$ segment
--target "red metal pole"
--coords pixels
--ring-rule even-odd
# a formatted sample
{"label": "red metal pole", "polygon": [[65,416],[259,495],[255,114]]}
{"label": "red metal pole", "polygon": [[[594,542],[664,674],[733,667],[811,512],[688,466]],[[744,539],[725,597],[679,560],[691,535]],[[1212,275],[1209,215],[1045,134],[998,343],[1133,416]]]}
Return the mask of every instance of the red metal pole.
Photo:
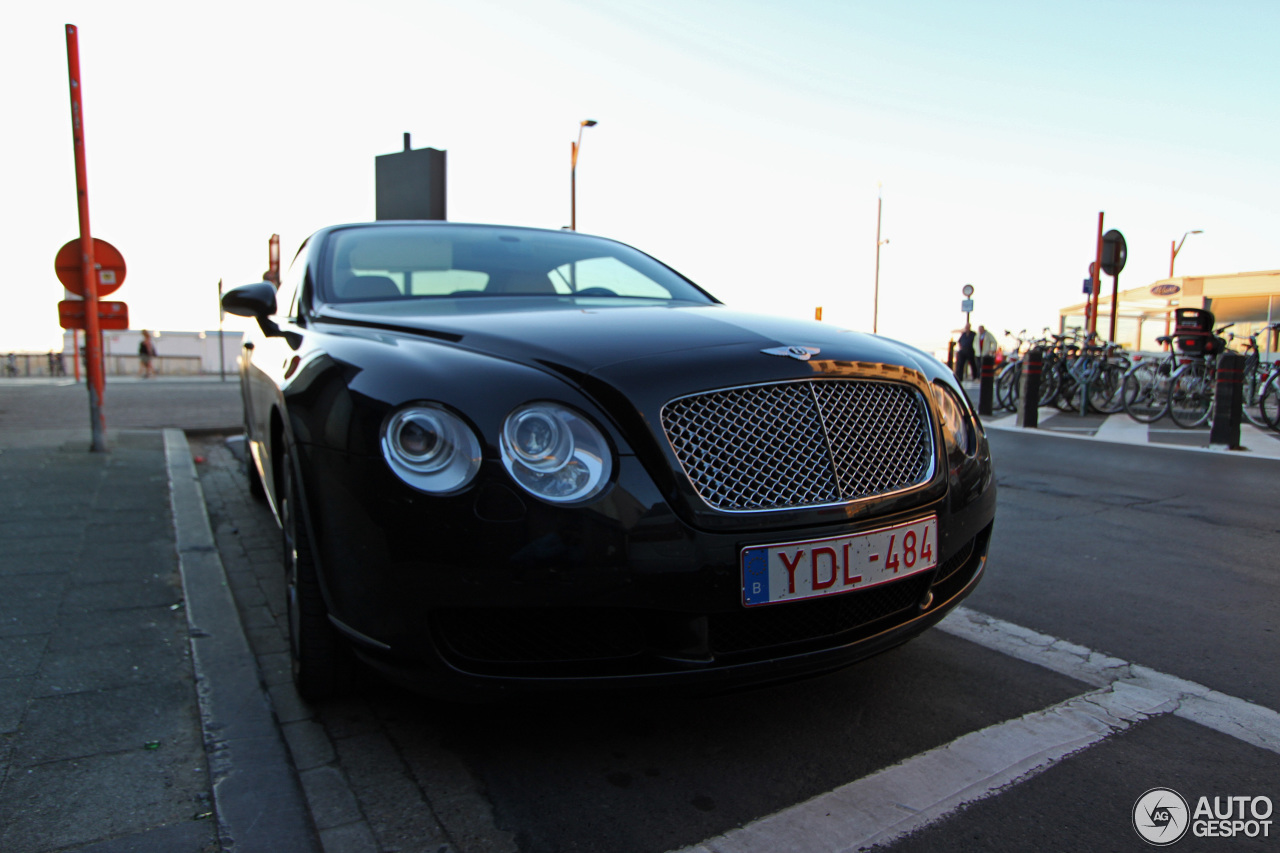
{"label": "red metal pole", "polygon": [[91,452],[106,452],[105,425],[102,407],[104,392],[101,333],[99,319],[98,284],[90,226],[87,187],[81,76],[79,64],[77,27],[66,24],[66,34],[79,219],[82,275],[84,287],[86,346],[91,428]]}
{"label": "red metal pole", "polygon": [[1093,308],[1089,326],[1089,332],[1096,333],[1096,329],[1099,310],[1101,265],[1101,258],[1103,243],[1103,226],[1104,212],[1099,213],[1095,262],[1093,268],[1092,294]]}

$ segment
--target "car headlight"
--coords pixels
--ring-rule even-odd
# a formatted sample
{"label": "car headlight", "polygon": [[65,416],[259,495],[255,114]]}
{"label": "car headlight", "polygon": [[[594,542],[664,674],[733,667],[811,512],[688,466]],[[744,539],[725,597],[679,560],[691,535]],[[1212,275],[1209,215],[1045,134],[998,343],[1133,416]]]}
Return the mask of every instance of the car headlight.
{"label": "car headlight", "polygon": [[566,503],[586,500],[599,494],[609,482],[612,466],[612,453],[603,435],[590,421],[567,407],[548,402],[525,404],[511,412],[504,422],[500,443],[501,456],[507,470],[519,485],[536,497],[555,503]]}
{"label": "car headlight", "polygon": [[936,382],[931,385],[941,418],[944,437],[949,452],[957,451],[965,456],[972,456],[977,448],[977,439],[976,428],[969,414],[969,410],[956,396],[954,391],[942,383]]}
{"label": "car headlight", "polygon": [[427,493],[444,494],[459,490],[468,484],[479,470],[481,458],[480,443],[472,430],[459,417],[438,404],[420,403],[397,410],[384,424],[381,443],[384,458],[392,470],[411,487]]}

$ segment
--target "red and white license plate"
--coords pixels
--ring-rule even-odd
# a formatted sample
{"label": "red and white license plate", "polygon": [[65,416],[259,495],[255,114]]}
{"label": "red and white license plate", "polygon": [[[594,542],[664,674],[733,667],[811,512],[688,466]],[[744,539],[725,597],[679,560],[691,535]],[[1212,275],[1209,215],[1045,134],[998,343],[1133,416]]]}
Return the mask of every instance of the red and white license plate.
{"label": "red and white license plate", "polygon": [[850,536],[746,548],[741,553],[744,606],[753,606],[836,594],[877,585],[931,569],[936,566],[937,518],[931,517]]}

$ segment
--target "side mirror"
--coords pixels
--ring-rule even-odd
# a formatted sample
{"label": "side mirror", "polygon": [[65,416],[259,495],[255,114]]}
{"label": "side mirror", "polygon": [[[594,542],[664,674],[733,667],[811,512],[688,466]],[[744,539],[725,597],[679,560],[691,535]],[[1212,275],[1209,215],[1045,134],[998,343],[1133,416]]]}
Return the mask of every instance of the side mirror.
{"label": "side mirror", "polygon": [[224,294],[222,301],[223,308],[228,312],[239,316],[254,317],[266,337],[285,337],[289,344],[295,348],[300,344],[301,339],[296,333],[283,331],[277,323],[269,318],[277,312],[276,287],[270,282],[262,281],[237,287]]}
{"label": "side mirror", "polygon": [[276,313],[277,307],[275,287],[270,282],[263,281],[233,288],[223,296],[222,303],[224,309],[228,312],[239,316],[254,317],[262,320]]}

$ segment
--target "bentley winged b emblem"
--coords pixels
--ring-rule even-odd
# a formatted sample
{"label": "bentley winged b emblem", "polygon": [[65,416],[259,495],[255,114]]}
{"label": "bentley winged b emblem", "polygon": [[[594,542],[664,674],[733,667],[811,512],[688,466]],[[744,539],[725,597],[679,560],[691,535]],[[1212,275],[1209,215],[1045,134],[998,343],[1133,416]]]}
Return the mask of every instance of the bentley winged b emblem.
{"label": "bentley winged b emblem", "polygon": [[766,354],[794,358],[798,360],[808,361],[810,357],[819,353],[821,348],[813,347],[792,345],[766,349],[760,351]]}

